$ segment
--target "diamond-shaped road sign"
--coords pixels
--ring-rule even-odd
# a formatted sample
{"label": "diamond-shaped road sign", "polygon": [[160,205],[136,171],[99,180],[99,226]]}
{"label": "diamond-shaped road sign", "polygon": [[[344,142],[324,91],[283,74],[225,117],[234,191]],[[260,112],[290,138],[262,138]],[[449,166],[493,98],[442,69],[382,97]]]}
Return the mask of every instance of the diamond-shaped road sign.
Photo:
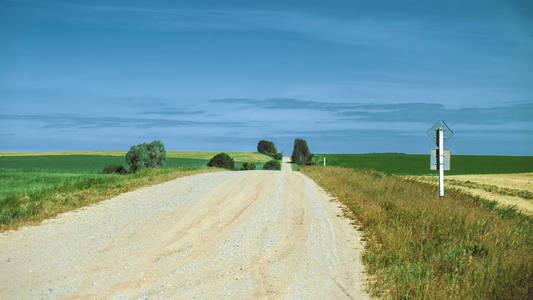
{"label": "diamond-shaped road sign", "polygon": [[450,139],[454,134],[454,133],[447,125],[443,120],[439,120],[430,128],[426,131],[427,135],[433,140],[436,141],[436,131],[440,128],[442,128],[444,142]]}

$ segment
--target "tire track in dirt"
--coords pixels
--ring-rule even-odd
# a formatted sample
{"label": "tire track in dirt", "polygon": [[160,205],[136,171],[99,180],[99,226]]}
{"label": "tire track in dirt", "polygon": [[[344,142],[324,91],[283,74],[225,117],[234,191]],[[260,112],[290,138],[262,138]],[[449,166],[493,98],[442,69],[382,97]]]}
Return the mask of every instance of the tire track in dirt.
{"label": "tire track in dirt", "polygon": [[347,220],[340,217],[342,210],[313,181],[301,174],[290,170],[290,165],[285,161],[281,172],[269,171],[224,172],[203,174],[179,179],[127,193],[92,206],[63,214],[38,226],[25,227],[0,234],[0,294],[4,299],[65,298],[205,298],[209,299],[230,298],[308,298],[363,299],[369,297],[364,291],[364,270],[360,262],[361,243],[357,233]]}

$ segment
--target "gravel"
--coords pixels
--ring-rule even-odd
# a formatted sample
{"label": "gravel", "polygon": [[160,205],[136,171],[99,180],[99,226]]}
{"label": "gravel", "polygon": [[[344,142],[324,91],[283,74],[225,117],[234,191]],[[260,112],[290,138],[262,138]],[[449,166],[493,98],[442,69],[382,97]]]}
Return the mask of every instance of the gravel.
{"label": "gravel", "polygon": [[62,214],[37,226],[29,226],[0,234],[0,294],[3,299],[52,299],[71,298],[159,299],[284,298],[292,299],[305,298],[365,299],[369,297],[364,290],[364,269],[360,261],[362,247],[357,231],[343,218],[337,202],[332,201],[313,181],[301,174],[290,170],[290,165],[285,162],[281,171],[252,171],[207,173],[183,178],[126,193],[91,206]]}

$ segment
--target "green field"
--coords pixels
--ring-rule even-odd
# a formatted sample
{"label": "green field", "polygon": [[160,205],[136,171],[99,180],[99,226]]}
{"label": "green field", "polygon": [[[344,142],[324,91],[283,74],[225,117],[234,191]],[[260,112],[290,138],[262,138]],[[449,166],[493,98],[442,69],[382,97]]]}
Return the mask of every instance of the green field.
{"label": "green field", "polygon": [[[328,166],[339,166],[357,169],[371,169],[388,174],[405,175],[437,175],[437,171],[430,171],[429,155],[415,154],[400,154],[379,153],[375,154],[314,154],[313,161],[320,165],[322,164],[322,159],[325,155]],[[533,172],[533,156],[493,156],[471,155],[451,155],[451,171],[445,171],[445,174],[453,175],[470,174],[487,174],[510,173],[518,173]]]}
{"label": "green field", "polygon": [[[61,155],[54,153],[40,156],[36,155],[12,156],[0,156],[0,201],[7,195],[11,194],[22,197],[30,192],[73,181],[78,181],[93,178],[110,177],[101,173],[103,168],[109,165],[126,165],[124,156],[108,155],[95,155],[95,153],[110,154],[109,152],[86,152],[91,154],[75,154]],[[165,168],[201,168],[206,166],[213,152],[168,152],[173,155],[167,158]],[[255,153],[241,153],[233,153],[233,157],[240,159],[235,161],[237,170],[246,161],[254,162],[258,169],[262,169],[264,162],[271,159],[266,155]]]}
{"label": "green field", "polygon": [[[124,157],[126,151],[94,151],[90,152],[50,153],[44,155],[36,155],[36,153],[24,153],[20,156],[16,156],[11,153],[0,153],[0,169],[13,169],[27,171],[40,171],[57,172],[80,173],[100,173],[105,166],[112,165],[122,165],[127,168]],[[194,167],[201,167],[206,166],[208,161],[218,153],[212,152],[185,152],[169,151],[167,154],[166,168]],[[272,159],[268,156],[258,153],[236,152],[227,152],[235,161],[236,168],[240,168],[243,162],[254,162],[259,170],[266,162]]]}
{"label": "green field", "polygon": [[[127,168],[124,156],[86,155],[47,155],[45,156],[8,156],[0,157],[0,169],[8,169],[24,171],[44,171],[58,173],[66,172],[69,173],[78,173],[89,174],[101,173],[104,167],[110,165],[122,165]],[[168,158],[165,167],[169,168],[190,167],[197,167],[206,166],[208,160],[187,158]]]}
{"label": "green field", "polygon": [[[111,151],[86,151],[64,152],[0,152],[0,157],[18,156],[77,156],[81,155],[96,156],[117,156],[124,157],[128,151],[116,150]],[[194,151],[167,151],[167,158],[195,159],[204,160],[209,160],[220,152]],[[260,162],[264,163],[272,159],[271,158],[263,154],[255,152],[225,152],[228,154],[237,162]]]}
{"label": "green field", "polygon": [[[120,193],[142,186],[161,182],[189,174],[207,171],[206,165],[210,158],[218,153],[211,152],[181,152],[169,151],[165,168],[150,170],[126,175],[102,174],[103,168],[109,165],[122,165],[126,167],[124,155],[126,151],[93,151],[89,152],[49,153],[45,155],[36,155],[39,153],[24,153],[18,156],[13,153],[0,153],[0,229],[4,229],[30,222],[38,221],[64,211],[111,197]],[[238,169],[246,161],[255,163],[258,169],[262,169],[264,163],[271,158],[263,154],[240,152],[230,154],[236,162],[234,166]]]}

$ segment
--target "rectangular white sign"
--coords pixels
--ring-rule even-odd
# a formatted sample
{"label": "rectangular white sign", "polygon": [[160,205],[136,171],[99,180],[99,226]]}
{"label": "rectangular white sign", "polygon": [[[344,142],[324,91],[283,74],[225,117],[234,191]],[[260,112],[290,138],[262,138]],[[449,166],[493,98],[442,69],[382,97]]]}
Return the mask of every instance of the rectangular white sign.
{"label": "rectangular white sign", "polygon": [[[437,149],[432,149],[430,155],[430,170],[437,170],[438,168]],[[444,170],[450,170],[451,162],[451,151],[448,149],[444,149],[444,154],[443,152],[444,160]]]}

